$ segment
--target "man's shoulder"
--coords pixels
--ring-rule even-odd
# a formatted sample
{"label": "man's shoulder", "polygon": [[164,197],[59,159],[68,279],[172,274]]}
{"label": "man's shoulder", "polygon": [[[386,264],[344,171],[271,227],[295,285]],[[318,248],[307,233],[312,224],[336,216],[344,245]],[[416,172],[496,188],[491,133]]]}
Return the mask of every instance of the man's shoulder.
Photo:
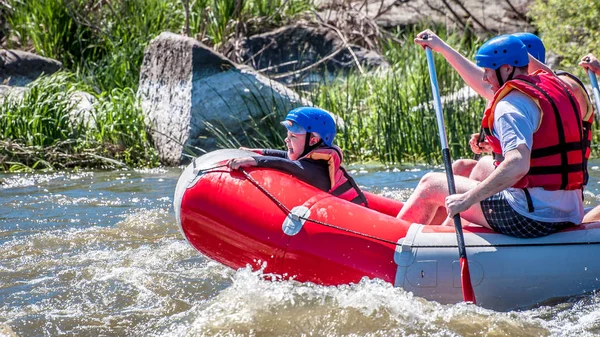
{"label": "man's shoulder", "polygon": [[518,90],[513,90],[505,96],[500,100],[496,106],[496,111],[515,110],[525,112],[527,112],[522,110],[538,110],[538,107],[535,101],[529,96],[522,92]]}
{"label": "man's shoulder", "polygon": [[515,89],[516,90],[511,90],[508,94],[501,99],[500,102],[504,101],[505,102],[513,103],[524,102],[530,102],[535,103],[533,99],[531,97],[524,93],[520,91]]}
{"label": "man's shoulder", "polygon": [[510,119],[518,118],[517,119],[525,118],[529,120],[534,124],[539,123],[540,109],[536,102],[529,96],[517,90],[513,90],[500,101],[496,106],[495,114],[497,121],[503,117],[501,116],[509,115],[514,116]]}

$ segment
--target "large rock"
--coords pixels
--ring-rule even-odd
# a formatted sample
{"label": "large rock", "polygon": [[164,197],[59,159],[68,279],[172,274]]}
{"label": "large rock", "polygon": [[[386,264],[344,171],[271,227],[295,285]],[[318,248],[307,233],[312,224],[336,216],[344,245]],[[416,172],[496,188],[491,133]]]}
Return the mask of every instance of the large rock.
{"label": "large rock", "polygon": [[230,48],[226,55],[239,63],[247,64],[269,76],[274,75],[282,82],[287,83],[304,81],[309,75],[312,80],[318,81],[320,76],[328,73],[332,75],[337,72],[346,72],[357,67],[357,62],[364,68],[387,68],[389,65],[385,59],[375,51],[369,50],[356,45],[345,45],[343,40],[335,30],[324,26],[313,26],[303,23],[290,26],[286,26],[267,33],[252,36],[239,42],[236,48]]}
{"label": "large rock", "polygon": [[151,132],[154,142],[163,162],[168,165],[177,165],[186,161],[190,155],[196,155],[204,151],[214,150],[217,146],[211,128],[216,127],[232,138],[242,139],[245,132],[254,132],[252,123],[247,122],[253,117],[260,118],[273,113],[283,115],[289,110],[301,104],[299,97],[292,91],[281,84],[270,80],[266,77],[258,74],[249,67],[237,65],[196,40],[170,33],[163,33],[149,43],[145,50],[143,63],[141,69],[138,93],[143,111],[152,128]]}
{"label": "large rock", "polygon": [[55,60],[43,57],[27,52],[16,50],[0,50],[0,84],[4,84],[12,86],[23,86],[33,81],[43,74],[48,75],[55,73],[62,68],[62,64]]}

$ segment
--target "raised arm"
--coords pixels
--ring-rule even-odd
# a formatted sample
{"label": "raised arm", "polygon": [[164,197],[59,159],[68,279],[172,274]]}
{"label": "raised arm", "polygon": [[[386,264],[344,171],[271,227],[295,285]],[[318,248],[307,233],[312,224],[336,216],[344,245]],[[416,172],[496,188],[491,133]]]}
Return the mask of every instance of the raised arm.
{"label": "raised arm", "polygon": [[[456,70],[466,83],[469,86],[476,91],[479,95],[488,100],[492,100],[494,96],[494,92],[489,84],[483,81],[483,77],[484,71],[473,62],[461,54],[446,43],[441,39],[432,31],[428,29],[419,33],[414,40],[414,42],[424,47],[429,47],[434,51],[440,53],[452,66]],[[427,36],[427,40],[423,38]]]}

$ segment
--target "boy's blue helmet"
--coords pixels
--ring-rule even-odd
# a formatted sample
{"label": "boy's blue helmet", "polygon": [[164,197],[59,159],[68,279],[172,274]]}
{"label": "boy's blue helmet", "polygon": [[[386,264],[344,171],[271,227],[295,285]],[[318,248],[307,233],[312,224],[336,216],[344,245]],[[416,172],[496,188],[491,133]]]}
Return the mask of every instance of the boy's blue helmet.
{"label": "boy's blue helmet", "polygon": [[281,122],[291,133],[301,134],[309,132],[317,133],[326,145],[332,146],[337,131],[335,122],[332,116],[326,111],[322,109],[314,107],[299,107],[288,112],[285,121]]}
{"label": "boy's blue helmet", "polygon": [[527,47],[522,43],[520,39],[512,35],[500,35],[489,40],[482,45],[475,56],[477,66],[496,70],[501,66],[505,64],[517,67],[527,66],[529,62]]}
{"label": "boy's blue helmet", "polygon": [[545,64],[545,48],[543,43],[541,39],[536,35],[531,33],[526,32],[516,33],[512,35],[520,39],[523,44],[527,47],[529,53],[539,61]]}

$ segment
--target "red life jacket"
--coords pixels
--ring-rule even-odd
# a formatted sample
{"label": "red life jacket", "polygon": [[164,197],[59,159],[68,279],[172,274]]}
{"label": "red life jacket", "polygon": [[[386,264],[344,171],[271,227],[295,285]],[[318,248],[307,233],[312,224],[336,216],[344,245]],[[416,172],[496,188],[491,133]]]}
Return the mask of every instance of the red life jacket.
{"label": "red life jacket", "polygon": [[520,75],[505,83],[496,93],[492,102],[484,114],[482,126],[485,131],[487,140],[495,153],[502,154],[502,150],[498,139],[492,135],[494,119],[494,113],[497,103],[512,90],[517,90],[525,94],[533,100],[541,110],[540,123],[534,132],[529,172],[512,187],[518,188],[541,187],[547,190],[571,190],[582,189],[587,179],[587,159],[589,155],[589,141],[584,133],[581,110],[572,93],[558,78],[543,71],[539,71],[527,76]]}
{"label": "red life jacket", "polygon": [[[586,148],[585,165],[587,169],[587,162],[589,158],[591,151],[591,144],[593,135],[592,132],[592,127],[594,120],[594,110],[592,101],[590,96],[582,81],[576,76],[565,71],[559,71],[556,71],[556,75],[563,78],[569,78],[576,82],[580,89],[585,95],[584,97],[586,106],[582,117],[583,125],[583,129],[584,139]],[[584,185],[588,185],[587,184],[589,177],[588,173],[586,169],[585,176],[585,180]]]}
{"label": "red life jacket", "polygon": [[328,193],[338,197],[366,207],[368,207],[368,201],[353,179],[341,165],[343,158],[341,149],[336,146],[331,147],[321,147],[314,149],[302,158],[309,158],[315,160],[323,160],[327,162],[329,171],[329,175],[331,183],[331,187]]}

